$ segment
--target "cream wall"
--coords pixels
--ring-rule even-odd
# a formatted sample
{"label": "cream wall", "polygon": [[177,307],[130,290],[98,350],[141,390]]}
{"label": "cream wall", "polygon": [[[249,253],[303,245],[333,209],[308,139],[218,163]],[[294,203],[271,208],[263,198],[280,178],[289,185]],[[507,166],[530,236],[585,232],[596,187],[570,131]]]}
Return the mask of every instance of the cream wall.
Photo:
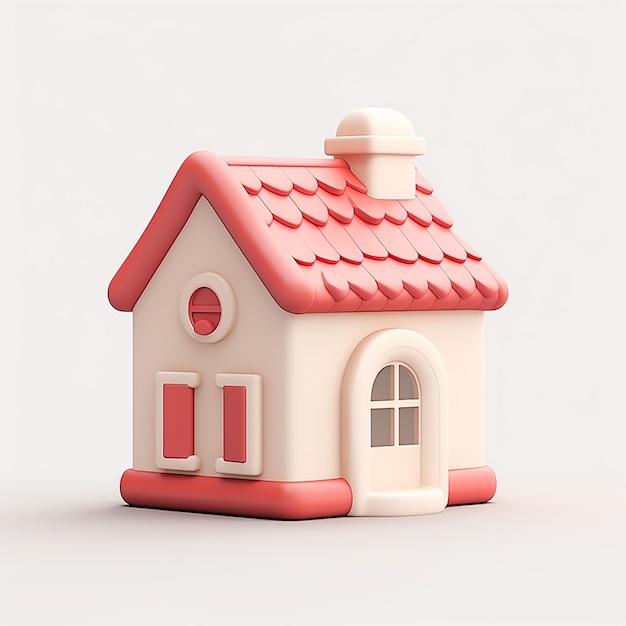
{"label": "cream wall", "polygon": [[[260,478],[272,480],[309,480],[340,476],[340,390],[344,369],[353,350],[364,337],[377,330],[394,327],[410,328],[426,336],[437,347],[447,367],[450,387],[450,468],[483,466],[483,313],[474,311],[407,313],[403,312],[291,315],[278,308],[207,202],[202,198],[134,309],[134,468],[155,471],[155,372],[164,370],[195,371],[202,375],[202,383],[196,391],[196,454],[203,459],[198,474],[215,475],[214,461],[221,456],[221,391],[215,385],[216,372],[261,374],[263,381],[263,472]],[[180,321],[179,302],[182,288],[193,275],[209,271],[222,275],[234,290],[237,308],[234,328],[223,341],[213,344],[198,343],[185,332]]]}
{"label": "cream wall", "polygon": [[[133,466],[137,469],[156,470],[154,457],[155,405],[155,372],[162,370],[196,371],[202,375],[202,382],[196,391],[196,453],[203,460],[198,474],[215,475],[214,460],[221,457],[221,390],[215,386],[215,375],[220,372],[261,374],[263,378],[265,432],[283,431],[285,426],[282,422],[285,411],[278,391],[284,376],[284,366],[281,359],[287,338],[281,329],[291,316],[277,307],[232,240],[206,200],[202,198],[164,260],[142,295],[133,312],[134,348],[133,364],[134,376],[134,453]],[[230,333],[223,341],[213,344],[200,343],[189,336],[181,324],[179,312],[180,293],[191,276],[207,271],[219,274],[229,282],[235,293],[236,305],[236,320]],[[264,477],[277,479],[283,475],[280,442],[266,436],[263,443]]]}
{"label": "cream wall", "polygon": [[288,371],[290,376],[288,405],[292,414],[299,415],[297,432],[289,450],[289,465],[305,472],[305,465],[311,468],[319,467],[324,461],[338,473],[339,455],[339,412],[341,383],[348,359],[360,341],[372,332],[388,328],[407,328],[420,333],[432,342],[442,357],[448,374],[450,394],[450,469],[484,466],[484,384],[483,313],[479,311],[452,311],[448,312],[396,312],[321,314],[297,316],[292,321],[290,340],[286,347],[288,351]]}

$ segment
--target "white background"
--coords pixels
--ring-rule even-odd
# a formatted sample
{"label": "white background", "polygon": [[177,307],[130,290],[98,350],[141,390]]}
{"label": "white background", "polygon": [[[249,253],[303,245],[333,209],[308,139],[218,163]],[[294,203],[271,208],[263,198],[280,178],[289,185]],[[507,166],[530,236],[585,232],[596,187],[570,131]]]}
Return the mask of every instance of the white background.
{"label": "white background", "polygon": [[[619,2],[401,1],[224,2],[51,0],[2,4],[0,15],[2,204],[0,210],[1,490],[0,623],[5,624],[466,624],[625,624],[626,497],[624,380],[625,206],[625,5]],[[133,509],[121,505],[117,479],[131,463],[131,316],[111,309],[105,296],[108,283],[145,226],[183,159],[197,148],[238,155],[323,156],[323,142],[348,110],[369,104],[400,109],[427,140],[427,152],[418,163],[455,220],[457,232],[482,253],[510,284],[510,302],[487,321],[487,460],[499,477],[499,490],[492,504],[449,509],[436,516],[393,519],[346,519],[288,523]]]}

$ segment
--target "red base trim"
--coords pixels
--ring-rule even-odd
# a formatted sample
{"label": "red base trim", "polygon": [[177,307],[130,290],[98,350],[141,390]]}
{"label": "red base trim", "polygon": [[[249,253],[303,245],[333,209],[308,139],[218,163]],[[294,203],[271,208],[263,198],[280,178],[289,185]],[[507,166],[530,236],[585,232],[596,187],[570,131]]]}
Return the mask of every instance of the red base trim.
{"label": "red base trim", "polygon": [[308,519],[343,516],[347,515],[352,505],[352,492],[347,482],[342,478],[318,481],[292,482],[253,480],[160,473],[128,469],[121,477],[120,488],[122,497],[129,505],[141,507],[171,509],[198,512],[288,520]]}
{"label": "red base trim", "polygon": [[[328,480],[296,482],[253,480],[149,472],[129,469],[121,476],[120,489],[123,499],[131,506],[287,520],[297,520],[344,516],[350,511],[352,504],[352,493],[348,483],[342,478]],[[448,506],[488,502],[494,495],[496,490],[496,479],[494,471],[488,466],[474,468],[450,470]]]}
{"label": "red base trim", "polygon": [[494,496],[496,489],[496,477],[494,472],[490,466],[483,466],[483,467],[449,470],[449,493],[448,506],[456,505],[482,503],[489,501]]}

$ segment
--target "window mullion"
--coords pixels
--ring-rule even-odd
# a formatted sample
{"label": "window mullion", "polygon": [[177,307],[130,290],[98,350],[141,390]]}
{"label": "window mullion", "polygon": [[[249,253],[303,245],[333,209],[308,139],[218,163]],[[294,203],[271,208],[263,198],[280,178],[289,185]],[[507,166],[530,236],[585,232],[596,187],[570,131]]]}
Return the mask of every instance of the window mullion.
{"label": "window mullion", "polygon": [[399,364],[394,362],[393,367],[393,410],[394,432],[394,446],[399,446],[399,395]]}

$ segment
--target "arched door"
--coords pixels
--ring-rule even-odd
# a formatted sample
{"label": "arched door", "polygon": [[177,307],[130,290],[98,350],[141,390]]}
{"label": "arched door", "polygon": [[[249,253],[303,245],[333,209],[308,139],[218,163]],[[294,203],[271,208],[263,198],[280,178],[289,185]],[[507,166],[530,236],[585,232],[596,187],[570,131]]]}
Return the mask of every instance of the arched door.
{"label": "arched door", "polygon": [[418,333],[404,329],[390,329],[376,332],[365,338],[353,352],[345,372],[342,388],[342,474],[353,490],[353,505],[350,515],[407,515],[437,512],[446,507],[448,479],[448,449],[447,378],[443,361],[432,343]]}

